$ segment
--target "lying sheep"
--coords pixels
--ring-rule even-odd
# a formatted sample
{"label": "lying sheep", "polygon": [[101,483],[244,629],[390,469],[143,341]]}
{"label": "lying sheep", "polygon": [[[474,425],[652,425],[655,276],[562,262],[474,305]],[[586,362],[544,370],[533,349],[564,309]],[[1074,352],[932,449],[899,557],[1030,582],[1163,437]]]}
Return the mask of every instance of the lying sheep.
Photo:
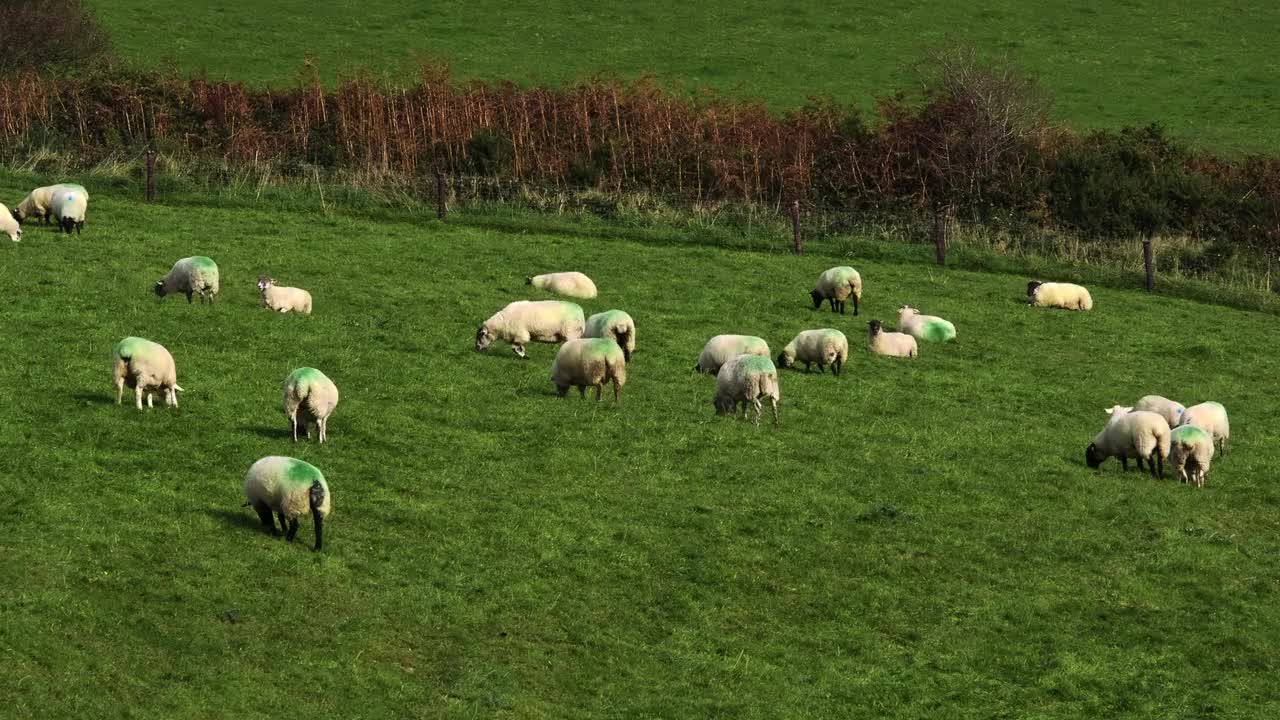
{"label": "lying sheep", "polygon": [[510,342],[516,355],[522,358],[528,358],[524,345],[532,341],[537,342],[556,343],[579,338],[583,335],[585,323],[583,309],[576,304],[562,301],[517,301],[510,303],[483,323],[476,332],[475,347],[477,353],[486,350],[496,337]]}
{"label": "lying sheep", "polygon": [[1145,395],[1133,406],[1135,410],[1150,411],[1161,415],[1171,427],[1175,427],[1180,423],[1185,407],[1181,404],[1159,395]]}
{"label": "lying sheep", "polygon": [[920,340],[925,341],[942,342],[954,340],[956,336],[956,329],[952,323],[940,317],[920,314],[920,310],[904,305],[899,307],[898,324],[898,331],[907,333]]}
{"label": "lying sheep", "polygon": [[593,281],[587,276],[580,272],[559,272],[539,275],[526,278],[526,283],[538,289],[565,296],[583,299],[591,299],[597,297],[597,289]]}
{"label": "lying sheep", "polygon": [[123,389],[127,386],[135,390],[136,408],[143,410],[143,395],[146,394],[148,408],[154,407],[154,390],[159,389],[163,394],[165,405],[174,408],[178,407],[177,393],[184,390],[177,384],[175,363],[169,351],[158,343],[136,337],[126,337],[115,346],[113,353],[113,382],[117,390],[117,404],[122,404]]}
{"label": "lying sheep", "polygon": [[776,366],[780,368],[792,367],[798,362],[803,362],[807,373],[815,363],[821,372],[825,372],[825,367],[830,364],[833,368],[833,373],[838,376],[848,356],[848,342],[846,336],[838,330],[827,328],[802,331],[787,345],[777,357]]}
{"label": "lying sheep", "polygon": [[22,234],[22,228],[15,215],[4,205],[0,203],[0,233],[8,235],[13,242],[20,242]]}
{"label": "lying sheep", "polygon": [[206,256],[192,256],[181,259],[175,263],[167,275],[156,283],[154,289],[157,296],[163,297],[170,293],[183,293],[191,304],[193,294],[199,294],[203,303],[208,302],[212,304],[219,291],[219,271],[215,262]]}
{"label": "lying sheep", "polygon": [[1195,484],[1197,488],[1203,488],[1214,454],[1214,442],[1211,434],[1195,425],[1183,425],[1172,429],[1169,456],[1171,466],[1181,481]]}
{"label": "lying sheep", "polygon": [[1109,415],[1108,423],[1086,449],[1086,462],[1089,467],[1096,469],[1109,457],[1119,457],[1124,470],[1128,469],[1127,462],[1130,457],[1136,458],[1139,470],[1143,470],[1143,460],[1147,460],[1152,477],[1157,477],[1157,463],[1159,468],[1158,477],[1164,478],[1163,461],[1170,453],[1171,430],[1162,415],[1148,411],[1134,411],[1132,407],[1115,406],[1104,411]]}
{"label": "lying sheep", "polygon": [[1088,289],[1078,285],[1067,283],[1042,283],[1038,281],[1029,281],[1027,287],[1027,295],[1032,299],[1028,306],[1035,306],[1073,310],[1091,310],[1094,304]]}
{"label": "lying sheep", "polygon": [[283,407],[285,415],[290,419],[294,442],[297,442],[300,428],[305,438],[310,438],[309,424],[313,423],[318,427],[318,441],[323,444],[327,438],[327,419],[339,402],[339,393],[335,384],[319,370],[308,367],[294,369],[286,378],[283,387]]}
{"label": "lying sheep", "polygon": [[583,338],[600,338],[609,337],[614,339],[622,349],[624,353],[625,360],[629,362],[636,348],[636,331],[634,321],[630,315],[620,310],[610,310],[595,314],[586,319]]}
{"label": "lying sheep", "polygon": [[915,338],[905,333],[884,331],[879,320],[869,321],[868,340],[868,348],[874,353],[887,356],[913,358],[918,356],[918,346]]}
{"label": "lying sheep", "polygon": [[1181,425],[1195,425],[1210,433],[1218,452],[1225,455],[1230,435],[1230,428],[1226,409],[1222,404],[1212,401],[1208,401],[1186,408],[1179,423]]}
{"label": "lying sheep", "polygon": [[[267,456],[256,461],[245,476],[244,491],[247,501],[245,506],[253,506],[265,528],[274,536],[287,531],[286,540],[292,543],[299,528],[299,516],[309,511],[313,517],[315,536],[315,551],[322,550],[323,521],[331,512],[331,498],[328,486],[320,470],[311,464],[291,457]],[[273,511],[279,516],[280,530],[276,530],[272,515]]]}
{"label": "lying sheep", "polygon": [[560,397],[565,397],[571,387],[578,387],[581,397],[585,397],[586,386],[595,387],[597,402],[601,399],[602,389],[605,384],[613,383],[615,402],[620,401],[620,394],[627,378],[625,353],[620,345],[611,338],[580,338],[567,341],[560,347],[553,364],[550,378]]}
{"label": "lying sheep", "polygon": [[259,276],[257,286],[261,295],[260,307],[266,307],[275,312],[286,313],[291,311],[309,315],[312,310],[312,298],[310,292],[298,288],[277,286],[272,278],[263,274]]}
{"label": "lying sheep", "polygon": [[716,374],[729,359],[742,354],[763,356],[767,358],[771,354],[767,344],[762,338],[754,336],[726,334],[716,336],[710,339],[704,347],[694,368],[696,372]]}
{"label": "lying sheep", "polygon": [[13,216],[20,224],[31,216],[48,224],[52,216],[53,199],[56,193],[62,190],[77,191],[84,194],[87,203],[88,194],[83,187],[77,184],[62,183],[37,188],[30,192],[22,202],[14,209]]}
{"label": "lying sheep", "polygon": [[56,187],[51,197],[51,203],[49,207],[49,214],[63,232],[69,234],[74,230],[78,235],[82,232],[85,222],[88,200],[88,194],[80,186],[62,185]]}
{"label": "lying sheep", "polygon": [[829,300],[833,312],[839,311],[842,315],[845,310],[845,302],[848,297],[852,296],[854,304],[855,317],[859,312],[859,306],[862,296],[862,282],[859,274],[854,268],[846,266],[838,266],[826,270],[819,276],[814,289],[810,293],[815,309],[819,308],[824,300]]}
{"label": "lying sheep", "polygon": [[745,420],[749,403],[756,411],[753,421],[758,426],[762,411],[761,398],[769,398],[775,426],[780,424],[778,408],[780,393],[777,370],[767,356],[751,355],[738,355],[723,364],[717,376],[715,397],[713,403],[718,415],[736,414],[740,405]]}

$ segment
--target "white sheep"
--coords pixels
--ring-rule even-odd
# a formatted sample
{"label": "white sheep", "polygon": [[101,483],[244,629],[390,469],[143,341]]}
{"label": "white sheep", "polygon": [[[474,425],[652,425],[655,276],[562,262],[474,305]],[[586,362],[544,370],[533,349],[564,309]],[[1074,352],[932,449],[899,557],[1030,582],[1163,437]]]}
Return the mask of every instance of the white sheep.
{"label": "white sheep", "polygon": [[613,338],[620,346],[624,353],[625,360],[629,362],[636,348],[636,330],[634,321],[628,313],[620,310],[610,310],[587,317],[583,338]]}
{"label": "white sheep", "polygon": [[1214,441],[1211,434],[1195,425],[1182,425],[1172,430],[1169,457],[1171,467],[1181,481],[1195,484],[1197,488],[1203,488],[1214,454]]}
{"label": "white sheep", "polygon": [[1224,406],[1220,402],[1208,401],[1187,408],[1182,415],[1179,425],[1195,425],[1210,433],[1219,452],[1225,455],[1230,435],[1230,429],[1227,412]]}
{"label": "white sheep", "polygon": [[1066,309],[1071,310],[1091,310],[1094,304],[1088,289],[1078,285],[1067,283],[1029,281],[1027,287],[1027,295],[1032,299],[1028,306],[1035,306]]}
{"label": "white sheep", "polygon": [[825,271],[819,276],[814,289],[810,293],[815,310],[819,308],[824,300],[829,300],[833,312],[839,311],[842,315],[845,310],[845,302],[848,297],[853,296],[855,316],[859,314],[859,307],[862,296],[862,281],[860,275],[854,268],[847,266],[836,266]]}
{"label": "white sheep", "polygon": [[22,234],[22,228],[15,215],[4,205],[0,203],[0,233],[8,235],[13,242],[20,242]]}
{"label": "white sheep", "polygon": [[603,385],[613,382],[615,402],[620,401],[620,394],[627,378],[626,361],[622,347],[613,338],[580,338],[566,341],[560,348],[553,363],[550,378],[560,397],[565,397],[571,387],[578,387],[581,397],[585,397],[585,391],[588,386],[595,388],[597,402],[601,397]]}
{"label": "white sheep", "polygon": [[50,199],[49,214],[63,232],[69,234],[74,230],[77,234],[81,233],[85,223],[88,201],[88,193],[80,186],[61,185],[56,187]]}
{"label": "white sheep", "polygon": [[29,193],[23,201],[16,206],[13,213],[14,218],[20,223],[31,217],[41,220],[47,225],[53,216],[52,212],[53,200],[56,193],[61,190],[77,191],[84,194],[87,203],[88,194],[83,187],[77,184],[62,183],[53,185],[36,188]]}
{"label": "white sheep", "polygon": [[531,342],[557,343],[582,337],[586,319],[581,307],[571,302],[549,300],[545,301],[516,301],[509,304],[486,320],[476,332],[475,347],[477,352],[486,350],[494,339],[503,339],[511,344],[516,355],[527,359],[525,344]]}
{"label": "white sheep", "polygon": [[580,272],[559,272],[539,275],[526,278],[526,283],[538,289],[565,296],[583,299],[591,299],[597,297],[597,289],[593,281],[586,275]]}
{"label": "white sheep", "polygon": [[1110,416],[1105,428],[1097,434],[1086,450],[1086,462],[1089,467],[1096,469],[1109,457],[1119,457],[1124,470],[1128,469],[1127,462],[1130,457],[1136,458],[1139,470],[1143,470],[1143,460],[1147,461],[1152,476],[1157,478],[1157,463],[1159,468],[1158,477],[1164,477],[1163,462],[1170,452],[1171,430],[1161,414],[1148,411],[1134,411],[1132,407],[1114,406],[1103,411]]}
{"label": "white sheep", "polygon": [[257,286],[260,292],[260,307],[266,307],[275,312],[284,313],[292,311],[308,315],[312,312],[312,296],[308,291],[292,287],[277,286],[272,278],[264,274],[259,276]]}
{"label": "white sheep", "polygon": [[327,438],[327,419],[339,402],[339,391],[335,384],[318,369],[307,367],[294,369],[286,378],[283,387],[283,406],[285,415],[290,419],[294,442],[298,441],[299,428],[306,438],[310,438],[309,424],[314,423],[318,429],[318,441],[323,444]]}
{"label": "white sheep", "polygon": [[1159,395],[1146,395],[1139,399],[1133,406],[1135,410],[1140,410],[1154,412],[1161,415],[1172,428],[1180,423],[1185,407],[1181,404]]}
{"label": "white sheep", "polygon": [[761,398],[769,398],[775,426],[780,424],[778,406],[780,399],[780,392],[777,369],[767,356],[751,355],[738,355],[724,363],[717,376],[715,396],[713,402],[718,415],[736,414],[740,405],[745,419],[749,405],[754,406],[756,413],[753,421],[757,426],[763,411]]}
{"label": "white sheep", "polygon": [[868,338],[868,349],[877,354],[896,357],[914,358],[919,354],[917,342],[913,336],[905,333],[884,331],[879,320],[869,321]]}
{"label": "white sheep", "polygon": [[177,383],[176,368],[172,355],[160,344],[137,337],[126,337],[114,346],[112,367],[113,383],[117,390],[117,404],[122,404],[123,390],[126,386],[135,389],[136,409],[143,410],[143,395],[146,394],[148,409],[154,406],[154,390],[161,390],[166,406],[178,408],[177,392],[184,391]]}
{"label": "white sheep", "polygon": [[766,341],[756,336],[727,334],[714,336],[705,345],[694,368],[696,372],[716,374],[725,363],[735,356],[745,354],[769,357],[770,351]]}
{"label": "white sheep", "polygon": [[776,365],[779,369],[793,366],[798,362],[803,362],[807,373],[815,363],[821,372],[825,372],[825,367],[831,364],[834,374],[838,376],[848,356],[848,342],[846,336],[839,330],[826,328],[802,331],[788,344],[783,349],[777,358]]}
{"label": "white sheep", "polygon": [[199,294],[203,305],[206,301],[212,304],[219,291],[219,268],[212,259],[204,256],[192,256],[178,260],[165,277],[156,282],[154,289],[157,296],[163,297],[170,293],[183,293],[190,304],[193,294]]}
{"label": "white sheep", "polygon": [[[322,549],[324,519],[331,513],[331,496],[326,482],[320,470],[311,464],[291,457],[269,456],[256,460],[245,476],[244,492],[247,499],[246,506],[253,506],[265,528],[275,536],[287,531],[286,540],[292,543],[299,528],[299,516],[310,511],[314,522],[316,552]],[[273,520],[273,511],[279,516],[280,530],[276,530]]]}
{"label": "white sheep", "polygon": [[922,341],[942,342],[954,340],[957,336],[955,327],[952,323],[938,316],[922,315],[919,310],[906,305],[899,307],[898,324],[898,331],[907,333]]}

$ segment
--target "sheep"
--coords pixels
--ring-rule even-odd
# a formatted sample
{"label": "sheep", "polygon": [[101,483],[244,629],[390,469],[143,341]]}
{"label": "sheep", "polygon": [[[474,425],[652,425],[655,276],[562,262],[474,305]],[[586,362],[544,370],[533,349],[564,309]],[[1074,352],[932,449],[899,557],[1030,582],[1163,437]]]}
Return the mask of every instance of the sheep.
{"label": "sheep", "polygon": [[1210,433],[1195,425],[1181,425],[1171,431],[1171,444],[1169,458],[1171,466],[1181,481],[1195,484],[1197,488],[1202,488],[1214,454],[1214,442]]}
{"label": "sheep", "polygon": [[13,242],[21,242],[22,228],[15,215],[4,205],[0,203],[0,233],[8,235]]}
{"label": "sheep", "polygon": [[[316,552],[322,549],[324,519],[331,513],[331,494],[321,471],[311,464],[291,457],[269,456],[260,459],[252,465],[245,476],[244,491],[247,501],[244,506],[253,506],[265,528],[274,536],[287,531],[286,540],[293,543],[299,527],[299,516],[308,511],[313,515]],[[279,516],[280,530],[276,530],[272,515],[273,511]]]}
{"label": "sheep", "polygon": [[955,326],[950,322],[940,317],[920,314],[920,310],[904,305],[899,307],[898,324],[898,330],[909,334],[922,341],[944,342],[954,340],[956,336]]}
{"label": "sheep", "polygon": [[266,307],[276,312],[285,313],[292,311],[310,315],[312,310],[312,298],[309,292],[298,288],[277,286],[272,278],[263,274],[259,276],[257,285],[261,298],[260,307]]}
{"label": "sheep", "polygon": [[593,281],[587,276],[580,272],[559,272],[526,277],[526,284],[555,294],[582,299],[594,299],[597,295],[597,289]]}
{"label": "sheep", "polygon": [[165,405],[174,408],[178,407],[177,392],[183,391],[176,381],[176,368],[172,355],[160,344],[139,337],[126,337],[115,346],[113,353],[113,381],[117,391],[117,405],[122,404],[123,390],[126,386],[135,389],[136,409],[143,410],[143,394],[147,395],[147,408],[153,407],[154,389],[159,389],[163,394]]}
{"label": "sheep", "polygon": [[620,393],[627,380],[625,355],[621,346],[611,338],[580,338],[566,341],[560,348],[553,363],[550,379],[555,386],[558,397],[565,397],[571,387],[578,387],[581,397],[585,397],[586,386],[595,386],[597,402],[601,399],[602,387],[612,381],[615,402],[620,401]]}
{"label": "sheep", "polygon": [[1155,412],[1161,415],[1172,428],[1177,427],[1186,408],[1181,404],[1158,395],[1145,395],[1134,404],[1134,409]]}
{"label": "sheep", "polygon": [[802,331],[787,345],[777,357],[776,366],[780,368],[792,367],[798,362],[803,362],[807,373],[811,368],[815,362],[821,372],[825,372],[825,367],[830,364],[833,368],[833,373],[838,376],[848,356],[848,342],[846,336],[839,330],[826,328]]}
{"label": "sheep", "polygon": [[40,187],[33,190],[14,208],[13,217],[21,224],[29,217],[37,218],[48,224],[52,216],[53,199],[56,193],[62,190],[76,191],[84,194],[86,203],[89,195],[81,185],[66,183],[48,186]]}
{"label": "sheep", "polygon": [[1128,470],[1127,461],[1131,456],[1137,460],[1139,470],[1143,470],[1143,459],[1147,461],[1152,477],[1157,477],[1157,463],[1159,468],[1158,477],[1164,478],[1163,461],[1170,453],[1171,429],[1161,414],[1148,411],[1134,411],[1132,407],[1114,406],[1105,410],[1109,417],[1107,425],[1095,437],[1086,450],[1086,463],[1090,468],[1098,469],[1104,460],[1113,456],[1119,457],[1124,470]]}
{"label": "sheep", "polygon": [[860,275],[854,268],[846,266],[837,266],[824,271],[818,278],[814,289],[810,293],[815,310],[819,308],[824,300],[829,300],[832,311],[844,314],[846,298],[853,296],[855,316],[859,314],[859,307],[862,296],[862,281]]}
{"label": "sheep", "polygon": [[576,304],[562,301],[516,301],[509,304],[486,320],[477,330],[474,349],[478,352],[485,351],[496,337],[510,342],[516,355],[521,358],[528,358],[524,345],[530,341],[556,343],[579,338],[583,335],[585,323],[583,309]]}
{"label": "sheep", "polygon": [[587,317],[583,338],[596,338],[611,337],[619,344],[623,351],[625,360],[629,362],[636,348],[636,330],[634,321],[628,313],[620,310],[610,310]]}
{"label": "sheep", "polygon": [[339,402],[339,391],[335,384],[319,370],[308,367],[294,369],[286,378],[283,387],[283,404],[284,412],[291,422],[294,442],[298,441],[299,428],[306,438],[310,438],[309,420],[318,427],[318,441],[323,444],[327,438],[327,419]]}
{"label": "sheep", "polygon": [[912,358],[917,357],[919,353],[916,339],[912,336],[905,333],[884,331],[880,320],[873,320],[869,322],[868,339],[868,348],[874,353],[888,356]]}
{"label": "sheep", "polygon": [[1225,407],[1218,402],[1208,401],[1186,408],[1178,425],[1195,425],[1210,433],[1218,452],[1226,454],[1230,433],[1229,421]]}
{"label": "sheep", "polygon": [[219,291],[219,271],[215,262],[206,256],[192,256],[178,260],[165,277],[156,282],[154,289],[157,296],[163,297],[170,293],[178,292],[184,294],[190,304],[194,293],[199,293],[203,305],[206,301],[212,304]]}
{"label": "sheep", "polygon": [[51,196],[51,203],[49,207],[49,214],[63,232],[69,235],[74,229],[77,234],[81,233],[85,222],[88,200],[88,193],[78,186],[66,185],[59,185]]}
{"label": "sheep", "polygon": [[716,336],[710,339],[704,347],[694,368],[695,372],[711,374],[717,374],[721,367],[731,358],[743,354],[769,357],[770,351],[766,342],[761,338],[754,336],[726,334]]}
{"label": "sheep", "polygon": [[740,403],[743,419],[747,416],[748,404],[754,406],[756,413],[753,422],[757,426],[763,411],[761,397],[770,399],[775,427],[780,424],[778,408],[780,392],[777,369],[767,356],[751,355],[744,354],[733,357],[721,367],[716,379],[716,392],[713,402],[717,415],[736,414]]}
{"label": "sheep", "polygon": [[1027,295],[1032,299],[1027,305],[1074,310],[1091,310],[1094,305],[1089,291],[1083,287],[1075,284],[1065,283],[1030,281],[1027,285]]}

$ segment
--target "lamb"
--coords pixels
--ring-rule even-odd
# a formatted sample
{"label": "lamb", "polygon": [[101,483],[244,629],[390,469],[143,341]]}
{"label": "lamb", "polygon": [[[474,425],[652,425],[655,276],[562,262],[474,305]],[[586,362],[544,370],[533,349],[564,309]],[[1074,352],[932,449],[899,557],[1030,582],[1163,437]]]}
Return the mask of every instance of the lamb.
{"label": "lamb", "polygon": [[22,228],[15,215],[4,205],[0,203],[0,233],[8,235],[13,242],[20,242],[22,234]]}
{"label": "lamb", "polygon": [[1137,460],[1139,470],[1143,470],[1143,459],[1147,461],[1152,476],[1157,478],[1157,462],[1159,469],[1159,477],[1164,478],[1163,461],[1170,453],[1171,431],[1168,424],[1160,414],[1148,411],[1134,411],[1132,407],[1115,406],[1104,411],[1110,416],[1107,424],[1086,449],[1086,463],[1091,468],[1097,469],[1107,458],[1115,456],[1120,458],[1123,469],[1127,471],[1127,461],[1131,456]]}
{"label": "lamb", "polygon": [[62,190],[76,191],[83,194],[87,203],[88,195],[82,186],[69,183],[64,183],[36,188],[16,207],[13,213],[14,218],[21,224],[30,216],[42,220],[47,225],[52,216],[53,199],[56,193]]}
{"label": "lamb", "polygon": [[754,336],[726,334],[716,336],[710,339],[704,347],[694,367],[694,371],[716,375],[723,365],[735,356],[745,354],[769,357],[770,351],[766,342],[761,338]]}
{"label": "lamb", "polygon": [[1164,418],[1171,428],[1177,427],[1186,408],[1181,404],[1158,395],[1146,395],[1139,399],[1133,406],[1135,410],[1141,410],[1155,412]]}
{"label": "lamb", "polygon": [[625,353],[620,345],[611,338],[580,338],[566,341],[560,348],[553,363],[550,379],[556,387],[557,395],[564,398],[571,387],[578,387],[581,397],[585,397],[586,386],[595,386],[597,402],[601,399],[602,389],[605,384],[613,382],[615,403],[620,401],[620,394],[627,378]]}
{"label": "lamb", "polygon": [[904,305],[899,307],[898,324],[898,330],[909,334],[922,341],[944,342],[954,340],[956,336],[956,329],[952,323],[940,317],[920,314],[920,310]]}
{"label": "lamb", "polygon": [[516,301],[509,304],[486,320],[477,330],[474,349],[478,352],[485,351],[497,337],[510,343],[516,355],[521,358],[528,358],[524,345],[530,341],[556,343],[579,338],[583,335],[585,323],[583,309],[578,305],[570,302],[550,301]]}
{"label": "lamb", "polygon": [[[313,515],[316,552],[322,549],[324,519],[331,513],[331,494],[321,471],[311,464],[291,457],[268,456],[260,459],[251,466],[245,478],[244,491],[247,501],[244,506],[253,506],[265,528],[274,536],[287,531],[286,540],[292,543],[299,528],[299,516],[308,511]],[[272,515],[273,511],[279,516],[280,530],[276,530]]]}
{"label": "lamb", "polygon": [[49,214],[64,233],[69,234],[75,229],[77,235],[81,233],[85,222],[88,200],[88,193],[78,186],[63,185],[57,186],[51,197],[51,203],[49,207]]}
{"label": "lamb", "polygon": [[780,424],[778,409],[780,397],[777,369],[767,356],[745,355],[733,357],[721,367],[716,380],[716,393],[713,401],[717,415],[735,414],[740,403],[744,419],[747,413],[748,404],[754,406],[756,413],[753,422],[758,426],[762,411],[761,398],[769,398],[771,405],[775,427]]}
{"label": "lamb", "polygon": [[1032,299],[1028,306],[1035,306],[1066,309],[1071,310],[1092,310],[1093,302],[1089,292],[1086,288],[1075,284],[1065,283],[1030,281],[1027,286],[1027,295]]}
{"label": "lamb", "polygon": [[825,367],[830,364],[833,368],[833,373],[838,376],[848,356],[848,342],[846,336],[838,330],[827,328],[802,331],[779,354],[776,363],[777,368],[793,367],[797,362],[803,362],[807,373],[815,362],[821,372],[825,372]]}
{"label": "lamb", "polygon": [[869,322],[868,341],[868,346],[871,351],[877,354],[896,357],[914,358],[918,356],[918,346],[915,338],[905,333],[884,331],[880,320],[873,320]]}
{"label": "lamb", "polygon": [[1230,428],[1226,409],[1222,404],[1212,401],[1208,401],[1186,408],[1178,425],[1195,425],[1210,433],[1213,438],[1214,444],[1219,452],[1225,455],[1230,434]]}
{"label": "lamb", "polygon": [[1181,481],[1195,484],[1197,488],[1202,488],[1214,454],[1214,442],[1211,434],[1195,425],[1180,425],[1171,431],[1171,447],[1169,455],[1171,466]]}
{"label": "lamb", "polygon": [[814,290],[810,293],[815,309],[820,308],[823,300],[829,300],[833,312],[837,311],[844,315],[846,298],[853,296],[855,316],[859,314],[859,306],[862,296],[862,281],[859,274],[854,268],[846,266],[836,266],[825,271],[819,276]]}
{"label": "lamb", "polygon": [[595,314],[587,318],[583,335],[584,338],[600,338],[609,337],[615,339],[623,351],[625,360],[629,362],[636,348],[636,331],[634,321],[630,315],[620,310],[610,310]]}
{"label": "lamb", "polygon": [[277,286],[272,278],[263,274],[259,276],[257,286],[260,292],[261,298],[260,306],[268,308],[275,312],[286,313],[292,311],[310,315],[312,308],[312,298],[309,292],[298,288]]}
{"label": "lamb", "polygon": [[177,292],[184,294],[190,304],[193,294],[199,294],[203,305],[207,300],[211,305],[219,291],[219,271],[215,262],[206,256],[193,256],[180,259],[175,263],[167,275],[156,283],[154,289],[157,296],[161,297]]}
{"label": "lamb", "polygon": [[556,272],[558,273],[543,274],[526,278],[526,284],[531,285],[538,289],[565,296],[583,299],[591,299],[597,297],[597,289],[593,281],[587,276],[580,272]]}
{"label": "lamb", "polygon": [[153,407],[154,395],[153,390],[158,389],[162,392],[166,406],[178,408],[177,392],[184,391],[177,383],[175,363],[169,351],[158,343],[136,337],[126,337],[115,346],[113,353],[113,381],[117,391],[117,405],[122,404],[123,390],[125,386],[135,389],[136,409],[143,410],[143,394],[147,394],[147,408]]}
{"label": "lamb", "polygon": [[308,367],[294,369],[286,378],[283,387],[283,404],[284,412],[291,422],[294,442],[298,441],[299,428],[306,438],[310,438],[309,424],[313,422],[318,428],[318,441],[323,444],[327,438],[327,419],[339,402],[339,392],[335,384],[319,370]]}

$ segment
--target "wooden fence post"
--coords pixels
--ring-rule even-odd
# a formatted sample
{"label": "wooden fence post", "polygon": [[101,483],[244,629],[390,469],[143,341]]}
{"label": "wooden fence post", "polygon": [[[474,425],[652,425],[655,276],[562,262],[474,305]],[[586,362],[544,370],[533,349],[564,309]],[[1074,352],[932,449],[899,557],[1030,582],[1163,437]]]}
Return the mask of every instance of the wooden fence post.
{"label": "wooden fence post", "polygon": [[953,208],[949,205],[936,209],[934,215],[934,238],[936,261],[938,265],[945,265],[946,252],[950,223],[953,213]]}
{"label": "wooden fence post", "polygon": [[793,249],[795,254],[799,255],[803,255],[803,240],[801,231],[800,210],[800,201],[797,199],[791,204],[790,211],[793,227]]}
{"label": "wooden fence post", "polygon": [[146,202],[151,203],[156,202],[156,180],[155,176],[156,168],[156,154],[153,148],[148,148],[145,154],[146,176]]}
{"label": "wooden fence post", "polygon": [[436,171],[436,193],[437,215],[438,219],[445,220],[447,211],[446,202],[447,197],[446,191],[445,177],[443,171]]}
{"label": "wooden fence post", "polygon": [[1154,265],[1152,237],[1148,235],[1143,238],[1143,258],[1146,277],[1146,289],[1149,293],[1154,290],[1155,271]]}

